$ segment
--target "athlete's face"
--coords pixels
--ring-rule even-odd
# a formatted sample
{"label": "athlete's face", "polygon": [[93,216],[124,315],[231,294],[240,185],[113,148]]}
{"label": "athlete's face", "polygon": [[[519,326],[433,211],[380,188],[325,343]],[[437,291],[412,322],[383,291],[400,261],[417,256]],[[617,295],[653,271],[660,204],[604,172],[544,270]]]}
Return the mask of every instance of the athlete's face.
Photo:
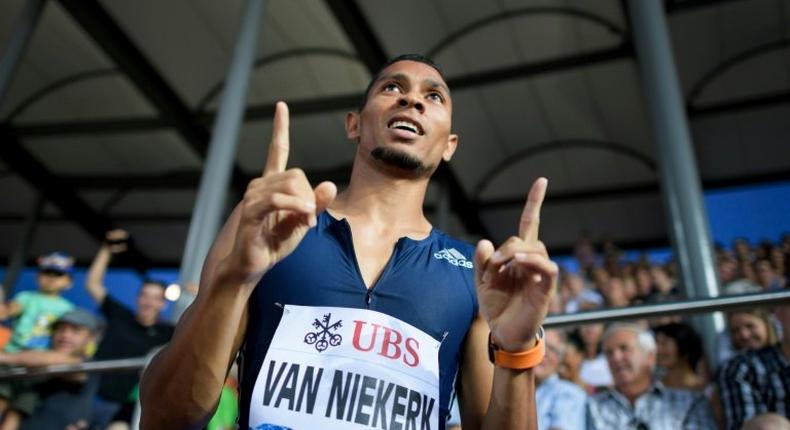
{"label": "athlete's face", "polygon": [[363,109],[359,112],[348,113],[346,123],[347,136],[358,142],[361,155],[387,170],[402,176],[413,177],[429,176],[441,160],[449,161],[455,150],[458,138],[451,131],[452,104],[448,87],[437,70],[426,64],[413,61],[399,61],[384,69],[372,86]]}

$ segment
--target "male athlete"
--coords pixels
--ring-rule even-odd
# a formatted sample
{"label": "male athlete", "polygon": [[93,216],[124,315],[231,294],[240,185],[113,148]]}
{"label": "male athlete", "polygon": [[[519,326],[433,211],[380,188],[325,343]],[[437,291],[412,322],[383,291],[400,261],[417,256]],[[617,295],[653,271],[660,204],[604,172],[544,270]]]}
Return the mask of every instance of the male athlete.
{"label": "male athlete", "polygon": [[244,196],[220,232],[205,262],[198,296],[179,323],[171,341],[146,370],[141,384],[142,428],[200,428],[213,414],[229,367],[240,352],[240,428],[245,429],[432,429],[443,428],[455,384],[459,398],[464,429],[536,429],[533,368],[542,356],[537,335],[555,289],[557,268],[538,239],[539,213],[548,182],[541,177],[532,185],[519,224],[519,232],[496,249],[489,240],[481,240],[475,249],[434,229],[421,211],[429,179],[440,162],[451,160],[459,139],[451,130],[452,98],[443,77],[431,60],[410,54],[391,61],[373,78],[359,111],[347,113],[345,124],[348,138],[358,143],[348,188],[338,196],[335,185],[326,181],[313,188],[301,169],[286,169],[289,146],[287,106],[281,102],[276,105],[272,140],[263,175],[251,181]]}

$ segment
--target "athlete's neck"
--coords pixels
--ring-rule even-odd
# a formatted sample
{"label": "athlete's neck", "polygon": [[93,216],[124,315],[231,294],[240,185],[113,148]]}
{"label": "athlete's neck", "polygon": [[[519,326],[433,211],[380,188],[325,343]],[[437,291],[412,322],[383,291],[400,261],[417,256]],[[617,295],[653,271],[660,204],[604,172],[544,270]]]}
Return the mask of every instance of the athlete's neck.
{"label": "athlete's neck", "polygon": [[412,236],[416,233],[428,234],[432,226],[423,214],[423,205],[429,178],[399,178],[378,170],[370,164],[358,160],[354,164],[348,188],[339,194],[328,210],[335,216],[352,220],[392,227],[413,233],[404,235]]}

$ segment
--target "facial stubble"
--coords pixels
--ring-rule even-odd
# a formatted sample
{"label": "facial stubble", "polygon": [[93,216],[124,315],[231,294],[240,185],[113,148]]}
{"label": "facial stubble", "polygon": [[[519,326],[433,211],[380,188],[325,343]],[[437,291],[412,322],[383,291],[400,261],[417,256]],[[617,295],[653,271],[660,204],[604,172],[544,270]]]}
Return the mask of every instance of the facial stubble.
{"label": "facial stubble", "polygon": [[403,172],[405,176],[416,177],[430,176],[433,170],[433,166],[424,164],[421,160],[403,151],[396,149],[377,146],[371,152],[372,158],[398,171]]}

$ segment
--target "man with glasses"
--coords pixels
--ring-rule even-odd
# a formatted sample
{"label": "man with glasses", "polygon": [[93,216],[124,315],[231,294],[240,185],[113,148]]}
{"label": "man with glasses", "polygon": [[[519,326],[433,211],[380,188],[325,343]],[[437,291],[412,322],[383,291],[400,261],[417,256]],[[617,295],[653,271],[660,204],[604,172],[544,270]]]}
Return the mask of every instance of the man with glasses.
{"label": "man with glasses", "polygon": [[654,379],[653,371],[656,359],[656,344],[652,335],[637,324],[615,324],[606,331],[603,337],[603,347],[614,381],[614,388],[599,393],[592,397],[588,404],[588,429],[629,429],[640,430],[713,429],[717,428],[712,416],[710,405],[703,395],[686,390],[670,389],[666,388],[658,381]]}
{"label": "man with glasses", "polygon": [[17,293],[9,303],[0,305],[0,319],[15,318],[13,325],[13,332],[10,342],[6,345],[5,352],[11,352],[30,349],[45,349],[49,346],[51,331],[51,326],[59,317],[73,309],[74,305],[69,301],[61,297],[61,293],[71,287],[73,281],[72,274],[74,261],[72,257],[60,252],[55,252],[38,258],[39,271],[37,277],[38,291],[24,291]]}

